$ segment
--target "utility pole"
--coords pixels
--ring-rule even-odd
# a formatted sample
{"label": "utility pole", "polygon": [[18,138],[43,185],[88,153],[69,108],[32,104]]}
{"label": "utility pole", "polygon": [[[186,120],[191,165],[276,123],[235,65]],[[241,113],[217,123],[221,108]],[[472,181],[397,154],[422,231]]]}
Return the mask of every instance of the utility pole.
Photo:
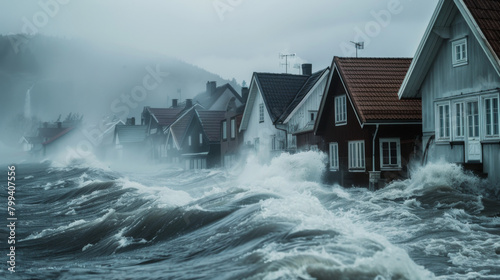
{"label": "utility pole", "polygon": [[288,57],[295,57],[296,54],[295,53],[289,54],[284,54],[280,53],[279,55],[281,60],[282,59],[285,58],[285,64],[281,64],[281,65],[285,65],[286,67],[286,73],[288,73],[287,68],[288,70]]}

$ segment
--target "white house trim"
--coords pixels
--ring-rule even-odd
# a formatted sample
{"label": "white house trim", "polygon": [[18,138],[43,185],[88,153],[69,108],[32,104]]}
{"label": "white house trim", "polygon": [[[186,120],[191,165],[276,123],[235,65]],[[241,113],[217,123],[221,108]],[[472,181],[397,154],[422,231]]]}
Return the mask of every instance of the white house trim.
{"label": "white house trim", "polygon": [[406,76],[402,84],[398,93],[399,98],[411,98],[417,95],[416,89],[418,89],[422,83],[428,70],[439,50],[437,45],[441,44],[443,39],[438,35],[432,36],[435,28],[440,28],[437,23],[441,26],[448,25],[453,18],[449,16],[455,5],[465,20],[486,55],[497,73],[500,77],[500,61],[498,57],[470,12],[462,0],[440,0],[424,35],[423,39],[420,44]]}
{"label": "white house trim", "polygon": [[254,72],[252,79],[249,90],[249,94],[245,107],[241,123],[239,129],[240,134],[243,131],[247,129],[250,118],[251,112],[253,108],[254,104],[256,98],[258,93],[262,91],[259,85],[256,80],[257,78],[256,74]]}
{"label": "white house trim", "polygon": [[289,115],[285,120],[283,123],[287,124],[290,120],[301,107],[307,100],[327,76],[328,78],[329,70],[326,70],[318,80],[311,90],[310,90],[302,100]]}

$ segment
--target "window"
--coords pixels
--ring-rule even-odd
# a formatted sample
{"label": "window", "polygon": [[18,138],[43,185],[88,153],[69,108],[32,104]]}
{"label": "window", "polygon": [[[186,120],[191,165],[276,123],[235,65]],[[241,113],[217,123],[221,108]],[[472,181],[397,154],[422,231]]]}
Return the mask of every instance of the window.
{"label": "window", "polygon": [[364,171],[365,167],[365,148],[364,141],[350,141],[349,144],[349,169],[352,171]]}
{"label": "window", "polygon": [[490,98],[485,98],[484,100],[485,122],[486,129],[485,127],[485,136],[488,137],[498,137],[500,136],[499,129],[499,98],[497,97],[492,97]]}
{"label": "window", "polygon": [[474,101],[472,102],[467,102],[466,110],[467,110],[468,132],[468,137],[475,138],[475,137],[479,137],[479,122],[478,101]]}
{"label": "window", "polygon": [[465,134],[465,111],[464,104],[463,102],[459,102],[454,104],[454,134],[454,140],[461,140],[464,138]]}
{"label": "window", "polygon": [[338,147],[338,143],[330,143],[329,146],[329,152],[330,170],[333,171],[338,171],[339,169],[339,162]]}
{"label": "window", "polygon": [[468,63],[467,44],[467,38],[463,38],[452,42],[452,58],[453,66],[455,67],[465,65]]}
{"label": "window", "polygon": [[310,119],[310,121],[315,121],[315,120],[317,116],[317,111],[309,111]]}
{"label": "window", "polygon": [[260,123],[264,122],[264,105],[265,104],[261,103],[259,105],[259,122],[262,122]]}
{"label": "window", "polygon": [[227,140],[227,122],[225,119],[222,123],[222,138],[223,140]]}
{"label": "window", "polygon": [[191,146],[192,144],[192,137],[190,136],[188,136],[188,145]]}
{"label": "window", "polygon": [[347,119],[346,100],[346,95],[341,96],[335,97],[335,120],[336,124],[339,124],[346,123]]}
{"label": "window", "polygon": [[201,132],[199,135],[199,143],[200,145],[203,144],[203,135]]}
{"label": "window", "polygon": [[401,169],[401,159],[400,138],[380,138],[380,163],[381,169]]}
{"label": "window", "polygon": [[230,137],[233,139],[235,139],[236,135],[236,122],[235,118],[232,118],[230,121]]}
{"label": "window", "polygon": [[441,103],[436,105],[436,140],[439,141],[450,141],[450,107],[449,103]]}

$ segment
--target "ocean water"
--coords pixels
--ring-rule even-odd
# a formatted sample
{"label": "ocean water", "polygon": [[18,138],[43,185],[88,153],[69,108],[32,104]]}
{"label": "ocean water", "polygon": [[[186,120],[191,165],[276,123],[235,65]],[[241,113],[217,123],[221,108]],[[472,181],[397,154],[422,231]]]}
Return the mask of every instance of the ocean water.
{"label": "ocean water", "polygon": [[[177,168],[116,168],[94,161],[84,161],[62,164],[48,161],[16,164],[16,218],[16,273],[8,272],[7,226],[0,227],[1,270],[0,278],[5,279],[377,279],[500,279],[500,207],[498,190],[452,164],[436,163],[414,168],[411,179],[393,183],[384,189],[372,192],[362,188],[345,188],[321,183],[325,156],[314,151],[294,155],[284,154],[268,163],[262,163],[252,157],[232,170],[185,171]],[[0,218],[7,224],[7,195],[5,179],[0,194]]]}

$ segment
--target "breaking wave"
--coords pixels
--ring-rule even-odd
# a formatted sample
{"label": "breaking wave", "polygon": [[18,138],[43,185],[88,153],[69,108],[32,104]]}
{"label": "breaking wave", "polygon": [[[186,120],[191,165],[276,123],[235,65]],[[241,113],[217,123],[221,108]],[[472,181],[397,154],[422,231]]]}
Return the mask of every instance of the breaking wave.
{"label": "breaking wave", "polygon": [[[284,154],[264,164],[252,156],[240,168],[228,171],[220,170],[185,171],[178,169],[153,168],[146,172],[122,174],[106,166],[85,162],[63,164],[51,162],[18,165],[19,181],[25,187],[18,194],[20,221],[18,249],[23,265],[31,268],[21,272],[25,277],[97,279],[143,278],[158,279],[400,279],[499,279],[500,230],[499,205],[494,192],[487,188],[484,182],[452,164],[438,163],[416,168],[411,179],[396,182],[374,193],[362,188],[346,188],[336,185],[325,185],[321,182],[326,156],[312,151],[293,155]],[[0,229],[2,235],[7,229]]]}

